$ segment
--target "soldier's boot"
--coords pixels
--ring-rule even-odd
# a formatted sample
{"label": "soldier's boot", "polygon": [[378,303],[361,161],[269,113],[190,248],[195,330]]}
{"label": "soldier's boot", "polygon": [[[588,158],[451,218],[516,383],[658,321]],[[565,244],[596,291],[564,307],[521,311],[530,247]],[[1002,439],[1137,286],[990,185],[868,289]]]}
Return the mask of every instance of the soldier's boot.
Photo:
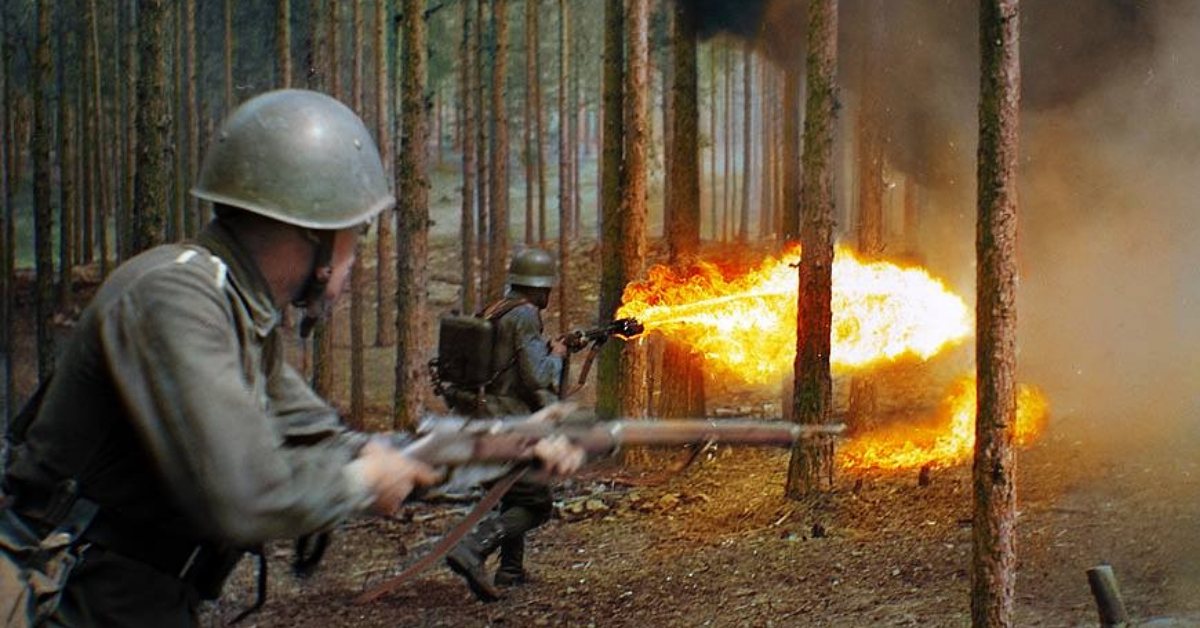
{"label": "soldier's boot", "polygon": [[493,602],[500,599],[500,593],[489,581],[486,571],[486,559],[501,546],[505,533],[504,526],[498,517],[489,517],[478,524],[474,530],[451,549],[446,556],[446,563],[455,573],[462,577],[475,597],[484,602]]}
{"label": "soldier's boot", "polygon": [[494,584],[498,587],[509,587],[522,585],[528,581],[528,575],[523,566],[523,561],[525,550],[525,536],[521,534],[509,538],[505,538],[500,547],[500,565],[494,577]]}

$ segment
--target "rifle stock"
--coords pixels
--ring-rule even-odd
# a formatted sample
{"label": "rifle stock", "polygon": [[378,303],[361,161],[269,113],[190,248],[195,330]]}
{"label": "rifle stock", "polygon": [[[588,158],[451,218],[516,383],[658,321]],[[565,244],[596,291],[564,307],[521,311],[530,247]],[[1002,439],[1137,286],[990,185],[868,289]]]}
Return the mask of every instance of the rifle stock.
{"label": "rifle stock", "polygon": [[801,439],[842,434],[845,424],[804,425],[785,422],[742,419],[615,420],[590,423],[556,423],[523,419],[470,420],[450,417],[426,420],[418,429],[419,438],[404,449],[406,454],[433,466],[454,467],[478,463],[499,463],[529,459],[531,447],[540,439],[561,435],[592,456],[607,456],[626,446],[675,446],[712,443],[737,445],[791,447]]}

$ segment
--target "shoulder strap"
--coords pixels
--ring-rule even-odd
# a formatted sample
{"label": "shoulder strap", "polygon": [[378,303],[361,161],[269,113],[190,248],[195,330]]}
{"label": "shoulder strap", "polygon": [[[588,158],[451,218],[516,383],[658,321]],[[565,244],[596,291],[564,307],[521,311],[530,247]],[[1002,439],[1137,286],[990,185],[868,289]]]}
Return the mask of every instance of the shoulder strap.
{"label": "shoulder strap", "polygon": [[528,299],[524,297],[516,297],[512,298],[506,297],[494,302],[489,305],[476,316],[490,321],[494,321],[502,317],[516,308],[529,303]]}

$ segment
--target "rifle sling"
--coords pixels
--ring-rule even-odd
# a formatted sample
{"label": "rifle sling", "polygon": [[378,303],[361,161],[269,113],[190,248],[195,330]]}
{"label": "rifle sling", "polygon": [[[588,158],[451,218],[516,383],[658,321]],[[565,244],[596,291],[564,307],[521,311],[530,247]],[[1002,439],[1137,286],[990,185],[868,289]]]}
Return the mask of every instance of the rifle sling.
{"label": "rifle sling", "polygon": [[474,509],[443,537],[441,541],[425,556],[394,577],[364,592],[354,599],[356,604],[369,603],[396,589],[413,576],[439,560],[473,529],[476,524],[492,509],[516,482],[526,475],[529,466],[522,466],[502,478],[493,485]]}

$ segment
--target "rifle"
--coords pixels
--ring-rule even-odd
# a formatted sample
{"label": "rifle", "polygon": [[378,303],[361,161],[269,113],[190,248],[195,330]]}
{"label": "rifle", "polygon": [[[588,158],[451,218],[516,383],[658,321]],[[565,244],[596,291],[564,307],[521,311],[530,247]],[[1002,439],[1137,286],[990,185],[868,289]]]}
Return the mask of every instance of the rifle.
{"label": "rifle", "polygon": [[[592,364],[599,351],[609,338],[616,336],[627,340],[639,336],[645,332],[644,325],[634,318],[621,318],[596,328],[584,330],[576,330],[563,335],[558,339],[566,345],[569,353],[564,359],[559,384],[559,398],[564,400],[584,385]],[[578,381],[574,386],[570,386],[570,356],[590,346],[590,348]]]}
{"label": "rifle", "polygon": [[792,447],[801,439],[842,434],[845,424],[825,424],[815,425],[748,419],[707,419],[619,420],[592,422],[556,422],[529,418],[469,419],[458,417],[440,417],[425,419],[417,429],[418,438],[403,449],[404,454],[436,467],[461,467],[467,465],[504,463],[528,458],[529,449],[541,439],[562,435],[591,456],[610,456],[625,446],[667,446],[721,444]]}
{"label": "rifle", "polygon": [[[720,444],[793,447],[800,439],[837,436],[845,430],[845,424],[802,425],[788,422],[742,419],[617,420],[594,422],[556,422],[545,417],[563,416],[570,411],[571,404],[555,404],[530,418],[514,419],[467,419],[459,417],[431,418],[424,420],[417,429],[418,438],[402,449],[405,454],[436,467],[449,467],[465,470],[477,469],[491,476],[467,478],[465,483],[476,484],[491,480],[495,481],[488,493],[471,512],[426,555],[396,576],[365,591],[356,598],[357,603],[370,602],[397,588],[412,576],[440,559],[492,508],[515,482],[525,476],[529,466],[521,466],[496,481],[496,464],[530,460],[530,449],[541,439],[561,435],[591,455],[611,455],[624,446],[664,446]],[[456,484],[465,480],[460,477],[451,481]],[[508,467],[501,467],[501,473],[508,471]]]}

